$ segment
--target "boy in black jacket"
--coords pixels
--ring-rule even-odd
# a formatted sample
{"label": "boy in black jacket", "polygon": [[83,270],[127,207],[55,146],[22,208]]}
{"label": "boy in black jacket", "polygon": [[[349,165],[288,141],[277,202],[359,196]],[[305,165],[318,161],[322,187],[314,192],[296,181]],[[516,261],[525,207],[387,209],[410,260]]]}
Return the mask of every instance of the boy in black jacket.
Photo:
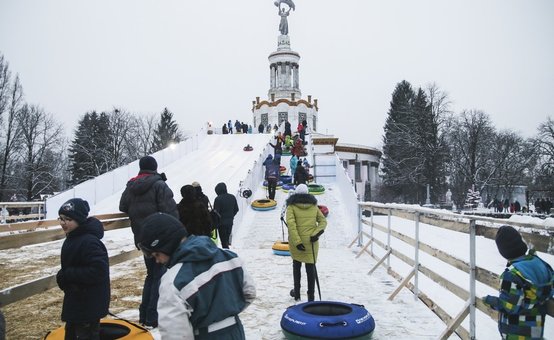
{"label": "boy in black jacket", "polygon": [[64,203],[59,210],[59,221],[66,235],[61,251],[61,267],[56,277],[59,288],[64,291],[64,296],[61,319],[66,322],[65,329],[65,339],[98,339],[100,319],[108,314],[110,298],[110,283],[108,253],[101,239],[104,234],[103,224],[97,219],[88,215],[90,209],[87,201],[75,197]]}

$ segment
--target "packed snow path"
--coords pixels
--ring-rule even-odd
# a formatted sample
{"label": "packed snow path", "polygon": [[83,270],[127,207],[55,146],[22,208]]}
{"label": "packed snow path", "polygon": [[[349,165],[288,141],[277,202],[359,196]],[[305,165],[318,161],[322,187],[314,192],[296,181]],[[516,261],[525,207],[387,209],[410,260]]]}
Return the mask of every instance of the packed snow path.
{"label": "packed snow path", "polygon": [[[333,185],[325,185],[326,190],[323,195],[317,195],[318,203],[325,205],[330,209],[326,231],[320,239],[320,249],[318,261],[316,265],[321,288],[322,300],[338,301],[365,305],[374,318],[376,323],[373,339],[435,339],[446,327],[433,313],[405,289],[391,302],[386,299],[399,284],[382,267],[370,276],[365,273],[376,263],[371,257],[365,256],[355,260],[355,249],[346,248],[354,238],[356,227],[344,223],[346,213],[341,203],[338,189]],[[245,261],[247,269],[256,281],[258,297],[241,315],[246,333],[247,339],[285,339],[280,327],[280,320],[287,307],[295,304],[294,299],[288,295],[292,285],[292,261],[291,257],[274,255],[271,248],[274,242],[283,239],[280,219],[282,208],[288,194],[278,189],[276,196],[278,204],[276,209],[268,211],[256,211],[250,208],[245,214],[243,222],[240,226],[235,226],[231,250],[235,251]],[[306,301],[306,278],[304,269],[302,269],[301,303]],[[253,199],[265,198],[266,191],[261,185]],[[319,296],[316,290],[316,301]],[[287,236],[285,226],[285,241]]]}

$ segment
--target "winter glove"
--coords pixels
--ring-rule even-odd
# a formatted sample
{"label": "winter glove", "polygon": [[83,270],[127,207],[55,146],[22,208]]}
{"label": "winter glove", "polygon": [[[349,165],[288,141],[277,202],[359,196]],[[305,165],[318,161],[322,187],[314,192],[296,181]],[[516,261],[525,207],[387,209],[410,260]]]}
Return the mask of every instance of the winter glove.
{"label": "winter glove", "polygon": [[498,309],[499,301],[498,297],[489,295],[487,295],[483,300],[484,303],[489,306],[493,309],[496,310]]}
{"label": "winter glove", "polygon": [[301,243],[302,244],[299,244],[295,247],[300,251],[304,251],[306,250],[305,246]]}
{"label": "winter glove", "polygon": [[62,269],[60,269],[57,274],[56,277],[57,284],[60,289],[63,290],[64,290],[65,286],[64,278]]}
{"label": "winter glove", "polygon": [[317,235],[310,236],[310,242],[312,243],[317,242],[320,236],[321,235],[322,235],[324,231],[322,229],[321,231],[316,234]]}

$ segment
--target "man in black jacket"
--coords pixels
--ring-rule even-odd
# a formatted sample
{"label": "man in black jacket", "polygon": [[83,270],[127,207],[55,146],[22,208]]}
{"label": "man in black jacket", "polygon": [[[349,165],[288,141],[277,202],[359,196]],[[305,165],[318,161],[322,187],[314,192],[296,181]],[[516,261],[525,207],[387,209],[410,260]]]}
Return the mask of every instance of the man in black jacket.
{"label": "man in black jacket", "polygon": [[221,182],[216,185],[215,190],[217,196],[214,201],[214,208],[220,215],[220,222],[218,226],[219,237],[220,237],[222,248],[229,248],[232,231],[234,216],[239,212],[237,201],[234,195],[228,193],[225,183]]}
{"label": "man in black jacket", "polygon": [[[140,239],[143,221],[150,215],[157,212],[163,212],[169,214],[178,219],[179,217],[176,204],[173,198],[173,193],[165,182],[165,174],[161,174],[157,173],[157,162],[152,156],[146,156],[140,159],[139,164],[140,170],[137,176],[130,179],[127,184],[126,188],[121,197],[119,209],[123,212],[127,213],[131,222],[131,225],[136,245]],[[165,267],[156,263],[155,258],[144,258],[147,271],[142,294],[142,300],[139,310],[139,322],[150,327],[157,327],[158,322],[157,303],[159,294],[158,291],[161,277],[165,271]]]}

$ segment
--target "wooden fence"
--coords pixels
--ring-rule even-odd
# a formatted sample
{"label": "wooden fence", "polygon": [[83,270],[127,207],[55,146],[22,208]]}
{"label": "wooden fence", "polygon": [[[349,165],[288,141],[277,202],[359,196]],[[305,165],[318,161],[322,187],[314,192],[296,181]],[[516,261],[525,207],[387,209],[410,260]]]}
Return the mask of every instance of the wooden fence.
{"label": "wooden fence", "polygon": [[[498,319],[498,313],[485,305],[481,298],[477,297],[475,291],[476,282],[480,282],[495,289],[499,288],[499,276],[483,268],[477,267],[475,262],[476,250],[476,243],[475,239],[477,235],[494,240],[498,228],[476,223],[483,222],[490,224],[506,224],[524,228],[530,232],[522,232],[522,237],[538,251],[552,254],[554,249],[552,238],[554,231],[542,225],[476,216],[458,215],[449,212],[431,211],[427,209],[410,208],[376,203],[360,203],[360,211],[370,211],[370,218],[361,218],[358,234],[349,247],[357,243],[361,248],[357,254],[357,258],[364,254],[368,254],[378,261],[367,273],[372,274],[381,264],[386,267],[389,274],[396,278],[400,283],[396,290],[389,296],[389,300],[393,300],[400,290],[405,287],[409,289],[437,315],[447,326],[440,339],[446,339],[454,332],[463,339],[475,339],[475,317],[477,309],[489,316],[494,320]],[[419,223],[423,223],[452,231],[469,234],[469,264],[441,250],[419,241]],[[418,288],[418,276],[419,272],[426,276],[466,302],[463,308],[456,316],[452,317],[435,301]],[[469,291],[457,285],[419,262],[419,254],[420,250],[459,270],[469,274]],[[391,215],[415,222],[415,239],[391,229]],[[391,247],[391,236],[412,246],[415,250],[413,259]],[[410,266],[412,270],[404,278],[390,266],[390,258],[391,254]],[[386,226],[374,222],[373,218],[374,214],[382,214],[388,217]],[[384,255],[380,258],[372,251],[375,244],[385,251]],[[378,230],[387,235],[385,240],[376,238],[373,230]],[[550,301],[548,305],[548,315],[554,316],[554,302]],[[469,331],[460,325],[469,314]],[[364,224],[370,227],[369,233],[363,230]],[[409,282],[413,279],[414,283]]]}
{"label": "wooden fence", "polygon": [[[0,225],[0,232],[12,232],[0,237],[0,250],[4,249],[17,248],[22,246],[63,239],[65,235],[57,220],[41,220],[43,221],[26,222],[8,225]],[[48,290],[57,286],[56,281],[56,275],[49,275],[44,277],[17,285],[0,291],[0,307],[4,306],[43,292]],[[128,227],[130,226],[128,217],[124,214],[119,213],[115,214],[96,215],[95,217],[102,221],[105,231]],[[135,250],[130,250],[114,255],[109,258],[110,266],[118,264],[142,255],[141,251]]]}
{"label": "wooden fence", "polygon": [[[0,222],[4,224],[10,221],[24,220],[29,219],[38,219],[40,220],[45,218],[44,208],[46,203],[42,201],[38,201],[36,202],[0,202]],[[31,211],[29,213],[13,214],[15,209],[28,209]],[[37,212],[33,212],[34,209]],[[11,213],[8,212],[11,210]]]}

